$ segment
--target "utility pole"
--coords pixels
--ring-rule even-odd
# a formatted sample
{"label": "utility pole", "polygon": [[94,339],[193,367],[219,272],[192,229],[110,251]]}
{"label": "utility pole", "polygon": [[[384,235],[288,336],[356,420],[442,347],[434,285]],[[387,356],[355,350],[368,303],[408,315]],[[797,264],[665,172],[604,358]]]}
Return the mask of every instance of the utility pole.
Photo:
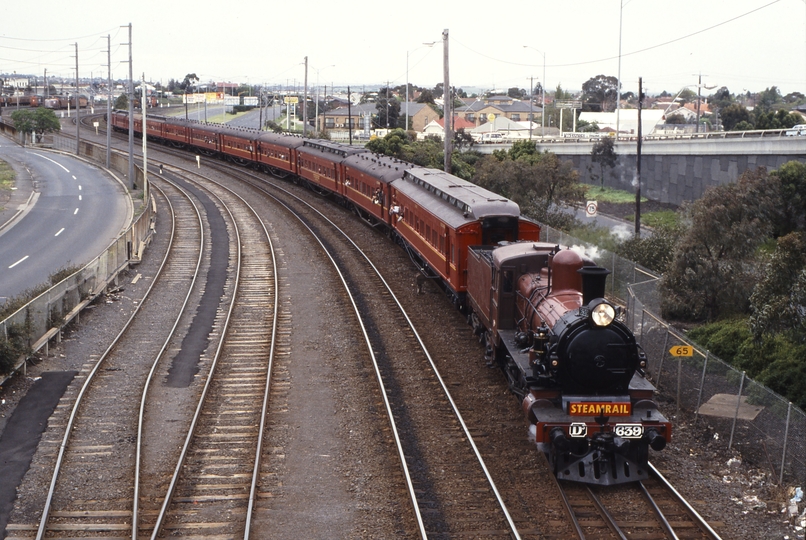
{"label": "utility pole", "polygon": [[388,130],[390,125],[389,122],[389,109],[390,111],[389,104],[389,82],[387,79],[386,96],[386,129]]}
{"label": "utility pole", "polygon": [[47,78],[47,68],[45,68],[44,71],[44,81],[45,87],[44,92],[45,98],[49,97],[49,92]]}
{"label": "utility pole", "polygon": [[128,23],[129,37],[129,42],[125,44],[129,46],[129,58],[128,62],[129,66],[128,110],[128,116],[129,120],[128,133],[128,175],[127,186],[130,190],[134,188],[133,138],[134,136],[133,105],[134,94],[133,87],[132,45],[132,24]]}
{"label": "utility pole", "polygon": [[108,49],[107,51],[108,55],[108,60],[107,105],[107,127],[106,150],[106,167],[110,168],[111,152],[111,106],[112,93],[111,74],[111,35],[107,35]]}
{"label": "utility pole", "polygon": [[452,136],[451,122],[452,118],[452,98],[449,77],[449,29],[443,30],[444,79],[443,87],[444,109],[444,172],[451,173],[451,161]]}
{"label": "utility pole", "polygon": [[533,112],[534,88],[533,81],[533,77],[530,77],[530,103],[529,124],[530,122],[529,131],[529,139],[531,142],[532,138]]}
{"label": "utility pole", "polygon": [[143,200],[146,201],[148,197],[148,177],[147,166],[148,168],[147,155],[147,93],[146,82],[144,73],[143,72],[141,82],[141,98],[142,120],[142,129],[143,133],[142,140],[143,168]]}
{"label": "utility pole", "polygon": [[641,117],[643,97],[642,84],[642,78],[639,76],[638,110],[637,139],[637,158],[636,181],[636,192],[635,231],[635,237],[640,238],[640,221],[641,213],[640,209],[641,189],[641,162],[642,140],[642,122]]}
{"label": "utility pole", "polygon": [[348,124],[349,144],[352,145],[352,128],[351,105],[351,94],[350,87],[348,84],[347,88],[348,100]]}
{"label": "utility pole", "polygon": [[76,90],[75,95],[76,103],[75,101],[76,115],[76,155],[80,155],[80,125],[79,80],[78,46],[75,42],[75,50],[76,72]]}
{"label": "utility pole", "polygon": [[303,113],[303,137],[307,134],[307,126],[308,122],[307,115],[308,76],[308,58],[309,57],[305,56],[304,61],[305,66],[304,85],[305,85],[304,90]]}
{"label": "utility pole", "polygon": [[701,89],[702,87],[701,74],[699,74],[698,79],[698,93],[697,108],[696,129],[696,133],[700,133],[700,117]]}

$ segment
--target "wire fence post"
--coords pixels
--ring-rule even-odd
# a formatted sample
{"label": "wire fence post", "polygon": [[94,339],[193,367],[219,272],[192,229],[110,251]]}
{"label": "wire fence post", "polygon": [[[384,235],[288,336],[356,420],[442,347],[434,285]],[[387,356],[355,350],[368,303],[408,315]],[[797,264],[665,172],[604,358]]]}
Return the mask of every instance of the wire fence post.
{"label": "wire fence post", "polygon": [[677,389],[676,404],[678,415],[680,411],[681,393],[682,368],[682,357],[678,357],[678,368],[677,385]]}
{"label": "wire fence post", "polygon": [[699,418],[699,410],[701,403],[704,385],[704,381],[706,376],[707,365],[710,353],[707,349],[706,353],[701,379],[696,409],[695,410],[695,426]]}
{"label": "wire fence post", "polygon": [[736,408],[732,426],[728,449],[731,449],[736,425],[739,411],[741,403],[741,399],[746,372],[743,370],[738,395]]}
{"label": "wire fence post", "polygon": [[656,380],[656,388],[660,390],[660,384],[662,372],[663,363],[664,363],[667,350],[669,335],[670,334],[668,325],[666,325],[666,333],[663,348],[661,352],[661,356]]}
{"label": "wire fence post", "polygon": [[615,296],[616,273],[616,256],[615,251],[612,255],[612,266],[613,270],[611,282],[611,296]]}
{"label": "wire fence post", "polygon": [[645,309],[642,303],[642,313],[640,329],[641,330],[639,344],[643,346],[643,336],[645,321],[645,313],[646,313]]}
{"label": "wire fence post", "polygon": [[779,485],[781,485],[783,481],[784,470],[785,466],[786,454],[787,450],[788,434],[790,423],[791,414],[792,406],[792,402],[789,402],[787,412],[786,424],[783,445],[781,467],[779,477]]}

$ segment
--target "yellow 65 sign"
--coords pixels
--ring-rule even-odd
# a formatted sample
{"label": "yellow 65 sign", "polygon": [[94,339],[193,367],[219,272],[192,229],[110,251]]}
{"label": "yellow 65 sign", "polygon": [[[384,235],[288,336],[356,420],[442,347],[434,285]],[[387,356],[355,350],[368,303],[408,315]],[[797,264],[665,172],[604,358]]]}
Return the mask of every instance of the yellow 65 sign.
{"label": "yellow 65 sign", "polygon": [[669,351],[672,356],[679,357],[689,357],[693,356],[693,346],[681,346],[672,347]]}

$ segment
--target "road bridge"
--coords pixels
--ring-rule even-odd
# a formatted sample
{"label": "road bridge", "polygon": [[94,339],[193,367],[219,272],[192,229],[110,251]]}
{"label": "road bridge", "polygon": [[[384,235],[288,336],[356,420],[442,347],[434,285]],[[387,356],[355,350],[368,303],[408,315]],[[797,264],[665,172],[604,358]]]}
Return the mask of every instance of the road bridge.
{"label": "road bridge", "polygon": [[[786,130],[767,130],[766,131],[728,132],[674,136],[653,136],[644,138],[642,146],[641,172],[642,194],[653,200],[675,204],[699,199],[707,188],[735,181],[745,171],[761,167],[773,170],[792,160],[806,162],[806,136],[786,136]],[[578,172],[583,183],[599,183],[593,178],[599,174],[599,165],[591,161],[591,150],[598,139],[536,139],[538,151],[551,151],[572,164]],[[609,171],[605,169],[603,185],[633,192],[636,173],[637,139],[633,137],[620,137],[616,144],[616,151],[619,157],[617,166]],[[509,149],[510,144],[477,145],[472,148],[490,154],[493,149]]]}

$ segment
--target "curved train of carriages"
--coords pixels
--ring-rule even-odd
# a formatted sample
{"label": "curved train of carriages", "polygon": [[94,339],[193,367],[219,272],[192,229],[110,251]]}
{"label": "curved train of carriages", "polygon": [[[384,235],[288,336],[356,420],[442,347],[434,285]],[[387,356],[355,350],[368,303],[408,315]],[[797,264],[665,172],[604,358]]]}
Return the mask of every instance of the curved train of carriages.
{"label": "curved train of carriages", "polygon": [[[47,96],[28,94],[30,95],[12,96],[0,96],[0,106],[11,107],[37,107],[41,106],[50,109],[60,109],[75,108],[76,102],[75,96]],[[82,95],[78,101],[80,108],[86,108],[88,105],[88,99]]]}
{"label": "curved train of carriages", "polygon": [[[671,437],[672,424],[660,413],[653,398],[655,389],[644,376],[646,358],[631,331],[622,321],[623,311],[605,299],[605,281],[609,272],[573,251],[539,241],[539,225],[520,216],[516,203],[442,171],[422,168],[362,149],[327,141],[151,116],[147,120],[148,139],[211,156],[216,156],[283,177],[290,176],[317,192],[331,196],[375,226],[382,227],[421,264],[423,273],[439,282],[455,305],[468,314],[468,320],[486,347],[486,359],[502,368],[530,423],[530,436],[540,450],[546,453],[558,479],[604,485],[636,481],[648,477],[648,449],[662,450]],[[128,132],[128,112],[113,112],[111,124],[115,130]],[[134,115],[134,133],[142,135],[142,116]]]}

